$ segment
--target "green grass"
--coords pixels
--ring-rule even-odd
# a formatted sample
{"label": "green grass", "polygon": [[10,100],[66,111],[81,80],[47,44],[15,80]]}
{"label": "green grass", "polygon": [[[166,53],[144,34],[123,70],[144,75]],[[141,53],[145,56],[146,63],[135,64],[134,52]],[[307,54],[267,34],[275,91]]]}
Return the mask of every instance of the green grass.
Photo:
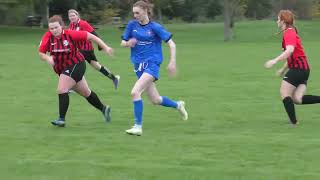
{"label": "green grass", "polygon": [[[37,52],[38,45],[44,30],[34,29],[0,27],[0,47],[1,51],[0,72],[1,87],[0,106],[0,179],[29,180],[47,180],[130,179],[173,179],[196,180],[201,179],[278,180],[314,180],[320,178],[320,130],[320,120],[319,105],[299,106],[296,109],[300,125],[296,128],[290,127],[279,96],[280,79],[275,76],[276,69],[269,70],[263,69],[263,63],[281,53],[281,36],[275,36],[276,26],[273,21],[249,21],[236,24],[234,42],[223,43],[223,24],[204,24],[170,25],[166,26],[174,35],[174,39],[177,44],[177,60],[179,72],[177,78],[169,78],[165,68],[168,62],[168,48],[164,47],[166,57],[161,72],[161,79],[157,82],[160,93],[175,99],[184,99],[191,118],[186,122],[179,120],[179,114],[172,109],[153,106],[145,96],[144,125],[144,134],[140,137],[128,136],[123,132],[133,124],[130,92],[135,80],[129,58],[129,50],[120,48],[120,31],[114,27],[105,27],[100,29],[98,34],[116,50],[115,58],[111,59],[100,52],[96,53],[101,62],[121,76],[120,90],[115,91],[111,82],[87,65],[86,77],[90,86],[104,102],[113,106],[111,124],[105,124],[100,113],[88,105],[85,99],[75,94],[71,95],[66,128],[56,128],[51,126],[49,122],[57,117],[57,97],[56,93],[57,77],[48,65],[40,61]],[[320,44],[318,29],[320,22],[314,21],[297,23],[313,71],[308,84],[308,94],[320,94],[319,48]]]}

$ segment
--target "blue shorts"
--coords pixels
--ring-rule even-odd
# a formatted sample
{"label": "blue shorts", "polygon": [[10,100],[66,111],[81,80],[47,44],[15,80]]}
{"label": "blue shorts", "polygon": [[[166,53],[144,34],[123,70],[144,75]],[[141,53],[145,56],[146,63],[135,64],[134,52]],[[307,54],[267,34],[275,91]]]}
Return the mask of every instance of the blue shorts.
{"label": "blue shorts", "polygon": [[151,75],[156,79],[154,80],[158,80],[159,79],[160,69],[160,64],[159,64],[152,62],[148,61],[148,62],[139,63],[135,63],[134,66],[134,72],[135,72],[137,77],[139,78],[141,77],[143,73],[147,73]]}

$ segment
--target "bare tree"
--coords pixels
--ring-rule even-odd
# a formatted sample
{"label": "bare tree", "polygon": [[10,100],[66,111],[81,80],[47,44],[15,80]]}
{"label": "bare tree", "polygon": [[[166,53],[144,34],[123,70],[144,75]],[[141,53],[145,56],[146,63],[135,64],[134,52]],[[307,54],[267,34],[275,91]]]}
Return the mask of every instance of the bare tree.
{"label": "bare tree", "polygon": [[43,27],[47,25],[47,22],[49,18],[49,1],[51,0],[44,0],[40,3],[41,7],[40,13],[41,19],[41,26]]}
{"label": "bare tree", "polygon": [[224,0],[224,9],[223,13],[224,17],[224,41],[230,41],[232,38],[232,30],[230,24],[231,26],[231,9],[230,0]]}
{"label": "bare tree", "polygon": [[232,34],[232,29],[234,26],[236,17],[240,17],[244,15],[245,11],[246,7],[247,9],[248,0],[224,0],[224,35],[224,40],[227,41],[231,40],[233,35]]}

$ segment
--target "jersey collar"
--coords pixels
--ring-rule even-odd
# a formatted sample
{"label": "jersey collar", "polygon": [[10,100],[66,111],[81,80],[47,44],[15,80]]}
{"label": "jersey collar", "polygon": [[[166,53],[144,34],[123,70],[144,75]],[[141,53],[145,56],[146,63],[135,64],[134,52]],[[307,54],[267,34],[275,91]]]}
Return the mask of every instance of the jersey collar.
{"label": "jersey collar", "polygon": [[146,26],[150,24],[151,22],[151,21],[150,19],[148,23],[143,25],[144,24],[142,24],[138,21],[137,21],[140,26]]}

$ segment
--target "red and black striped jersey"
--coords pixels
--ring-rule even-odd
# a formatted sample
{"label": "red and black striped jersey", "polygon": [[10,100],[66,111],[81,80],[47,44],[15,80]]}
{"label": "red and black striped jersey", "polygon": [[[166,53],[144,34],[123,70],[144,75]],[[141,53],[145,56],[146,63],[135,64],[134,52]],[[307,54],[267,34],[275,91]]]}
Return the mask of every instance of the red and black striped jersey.
{"label": "red and black striped jersey", "polygon": [[294,69],[309,70],[309,65],[307,61],[307,58],[305,54],[304,49],[302,45],[301,40],[296,31],[294,28],[288,28],[283,32],[282,47],[285,51],[286,47],[286,46],[290,45],[294,46],[294,51],[291,55],[287,60],[288,66],[290,69]]}
{"label": "red and black striped jersey", "polygon": [[84,61],[84,57],[83,56],[79,51],[76,44],[77,42],[86,40],[87,38],[87,32],[83,31],[79,32],[70,30],[62,30],[62,34],[58,37],[54,37],[50,31],[46,32],[43,37],[40,43],[39,49],[38,52],[47,53],[48,51],[53,58],[55,65],[54,64],[54,69],[57,74],[61,74],[62,71],[66,68]]}
{"label": "red and black striped jersey", "polygon": [[[81,31],[86,31],[90,33],[91,33],[95,30],[94,29],[87,21],[79,19],[77,23],[71,23],[69,24],[69,28],[70,30]],[[84,41],[77,42],[80,50],[92,51],[94,49],[91,41],[86,40]]]}

